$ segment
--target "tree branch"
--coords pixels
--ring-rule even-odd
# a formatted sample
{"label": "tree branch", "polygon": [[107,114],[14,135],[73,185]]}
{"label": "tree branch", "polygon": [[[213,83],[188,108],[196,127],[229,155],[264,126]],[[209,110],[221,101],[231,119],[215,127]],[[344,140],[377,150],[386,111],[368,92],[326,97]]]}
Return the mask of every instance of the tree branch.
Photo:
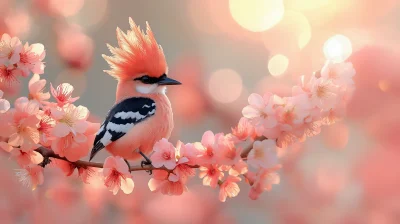
{"label": "tree branch", "polygon": [[[66,161],[74,165],[78,168],[80,167],[85,168],[90,167],[103,168],[104,164],[103,163],[99,163],[86,161],[79,160],[74,162],[69,161],[67,158],[63,157],[60,156],[55,153],[52,150],[42,146],[34,150],[36,151],[42,155],[45,159],[52,158],[53,158]],[[141,171],[164,170],[170,172],[174,170],[170,170],[164,167],[157,168],[150,164],[151,165],[144,165],[143,167],[139,165],[135,166],[130,166],[130,171]],[[245,148],[242,152],[241,155],[242,159],[246,159],[248,154],[252,149],[252,144],[251,144]],[[197,165],[192,165],[191,168],[198,168],[201,166]],[[263,137],[261,137],[256,140],[261,140],[266,139]]]}

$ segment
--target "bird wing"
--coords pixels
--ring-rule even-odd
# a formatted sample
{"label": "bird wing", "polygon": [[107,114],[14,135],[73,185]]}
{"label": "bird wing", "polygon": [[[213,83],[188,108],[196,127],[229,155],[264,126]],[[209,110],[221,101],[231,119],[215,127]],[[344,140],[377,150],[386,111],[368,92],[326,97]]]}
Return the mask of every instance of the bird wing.
{"label": "bird wing", "polygon": [[154,115],[156,108],[155,101],[149,98],[141,97],[132,97],[124,100],[117,104],[109,111],[96,136],[94,141],[94,145],[91,152],[90,160],[94,157],[97,152],[104,148],[111,143],[117,140],[123,136],[133,128],[137,124]]}

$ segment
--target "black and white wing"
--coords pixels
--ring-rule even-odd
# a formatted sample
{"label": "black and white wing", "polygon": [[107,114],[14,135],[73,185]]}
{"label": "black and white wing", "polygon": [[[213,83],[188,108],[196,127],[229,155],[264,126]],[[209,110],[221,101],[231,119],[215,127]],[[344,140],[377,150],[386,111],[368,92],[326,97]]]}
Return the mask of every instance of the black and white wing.
{"label": "black and white wing", "polygon": [[137,97],[133,97],[124,100],[117,104],[109,111],[96,136],[94,141],[94,145],[91,152],[90,161],[96,154],[98,152],[112,142],[116,141],[123,136],[137,124],[154,115],[156,108],[155,102],[151,98]]}

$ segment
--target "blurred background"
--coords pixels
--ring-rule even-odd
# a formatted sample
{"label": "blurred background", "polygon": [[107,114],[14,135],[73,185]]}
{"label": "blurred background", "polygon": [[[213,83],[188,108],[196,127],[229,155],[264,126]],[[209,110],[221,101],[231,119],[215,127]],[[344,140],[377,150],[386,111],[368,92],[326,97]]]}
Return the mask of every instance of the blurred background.
{"label": "blurred background", "polygon": [[[22,186],[14,175],[16,164],[8,158],[8,154],[0,152],[0,223],[246,223],[324,223],[373,224],[400,223],[400,153],[399,149],[400,113],[400,2],[396,0],[221,0],[153,1],[125,0],[0,0],[0,34],[8,33],[30,43],[43,43],[46,48],[46,68],[43,77],[55,85],[68,81],[76,88],[74,96],[82,96],[77,103],[90,108],[92,121],[100,121],[114,102],[116,81],[102,71],[109,68],[100,54],[109,54],[105,43],[116,45],[115,31],[117,26],[124,30],[129,29],[128,16],[143,27],[148,20],[159,43],[163,46],[169,67],[169,75],[181,81],[184,85],[168,89],[168,94],[173,104],[176,126],[173,133],[172,143],[179,139],[185,142],[199,141],[204,131],[227,132],[236,125],[250,93],[254,92],[262,94],[268,91],[284,96],[290,95],[292,86],[297,83],[299,77],[320,69],[327,58],[352,61],[357,72],[355,79],[356,90],[344,120],[332,126],[324,127],[321,134],[286,150],[282,155],[281,183],[255,201],[248,199],[248,186],[242,183],[240,195],[223,203],[218,202],[217,192],[201,185],[200,181],[193,179],[188,192],[178,197],[170,197],[151,193],[147,188],[148,174],[134,173],[135,189],[131,195],[119,194],[115,197],[99,183],[84,185],[75,175],[67,178],[59,170],[50,168],[45,170],[45,183],[34,191]],[[27,95],[27,78],[12,87],[2,86],[10,101],[21,95]],[[96,160],[101,161],[108,155],[104,152]]]}

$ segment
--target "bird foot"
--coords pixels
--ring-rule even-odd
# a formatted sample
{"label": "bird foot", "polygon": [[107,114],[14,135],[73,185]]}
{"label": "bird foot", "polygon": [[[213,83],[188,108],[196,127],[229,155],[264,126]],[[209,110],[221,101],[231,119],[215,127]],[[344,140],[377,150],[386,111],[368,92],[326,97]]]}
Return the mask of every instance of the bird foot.
{"label": "bird foot", "polygon": [[[145,160],[141,162],[141,166],[142,168],[146,165],[151,165],[152,163],[151,161],[143,152],[139,151],[139,152],[143,157]],[[145,171],[149,173],[150,176],[152,174],[152,170],[147,170]]]}

